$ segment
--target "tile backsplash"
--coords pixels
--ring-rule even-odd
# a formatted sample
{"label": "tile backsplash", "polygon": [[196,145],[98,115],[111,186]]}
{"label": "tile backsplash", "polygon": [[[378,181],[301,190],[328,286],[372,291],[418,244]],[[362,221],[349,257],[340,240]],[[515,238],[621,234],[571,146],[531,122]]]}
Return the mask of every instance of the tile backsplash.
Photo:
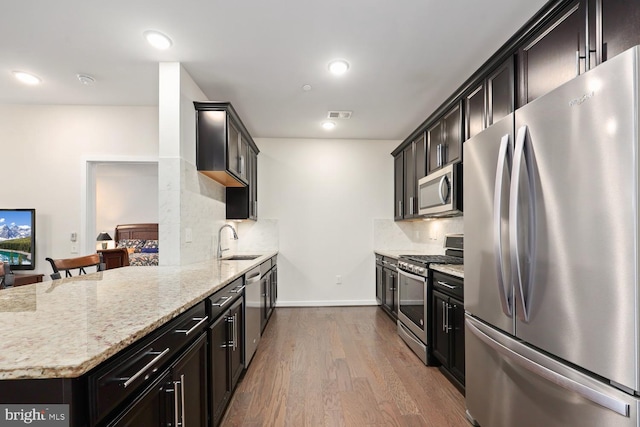
{"label": "tile backsplash", "polygon": [[374,248],[382,250],[405,250],[422,251],[426,253],[440,254],[444,252],[443,244],[445,235],[455,233],[463,233],[463,216],[450,218],[412,221],[401,221],[397,222],[389,219],[374,219]]}

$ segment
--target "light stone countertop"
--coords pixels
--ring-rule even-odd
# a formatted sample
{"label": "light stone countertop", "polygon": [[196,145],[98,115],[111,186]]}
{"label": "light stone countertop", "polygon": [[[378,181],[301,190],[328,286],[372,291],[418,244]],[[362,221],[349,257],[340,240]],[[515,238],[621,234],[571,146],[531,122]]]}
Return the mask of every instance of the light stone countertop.
{"label": "light stone countertop", "polygon": [[374,250],[374,253],[389,257],[391,257],[397,259],[402,255],[424,255],[425,253],[424,251],[408,250],[388,250],[383,249],[379,250]]}
{"label": "light stone countertop", "polygon": [[72,378],[79,377],[132,343],[145,336],[261,263],[276,255],[278,251],[252,253],[261,256],[255,260],[243,261],[213,261],[182,266],[160,267],[124,267],[92,274],[0,290],[0,380],[35,378]]}
{"label": "light stone countertop", "polygon": [[431,264],[430,268],[437,271],[464,279],[464,265],[444,264]]}

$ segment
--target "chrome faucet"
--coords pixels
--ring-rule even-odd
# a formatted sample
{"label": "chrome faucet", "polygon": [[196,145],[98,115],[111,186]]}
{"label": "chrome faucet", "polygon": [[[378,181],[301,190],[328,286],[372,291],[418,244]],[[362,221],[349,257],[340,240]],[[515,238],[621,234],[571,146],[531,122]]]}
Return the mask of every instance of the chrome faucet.
{"label": "chrome faucet", "polygon": [[221,259],[222,257],[222,252],[229,250],[228,248],[224,249],[222,249],[221,244],[221,233],[223,229],[227,227],[231,229],[233,233],[233,238],[234,240],[238,240],[238,236],[235,229],[230,224],[226,224],[221,227],[220,228],[218,232],[218,242],[217,259]]}

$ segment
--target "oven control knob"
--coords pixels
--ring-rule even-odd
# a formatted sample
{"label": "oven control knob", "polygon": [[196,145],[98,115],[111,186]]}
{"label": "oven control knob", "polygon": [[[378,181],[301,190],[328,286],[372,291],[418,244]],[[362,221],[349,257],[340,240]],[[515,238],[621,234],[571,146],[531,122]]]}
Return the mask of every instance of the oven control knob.
{"label": "oven control knob", "polygon": [[423,274],[425,270],[424,268],[420,267],[418,269],[417,267],[417,271],[419,274]]}

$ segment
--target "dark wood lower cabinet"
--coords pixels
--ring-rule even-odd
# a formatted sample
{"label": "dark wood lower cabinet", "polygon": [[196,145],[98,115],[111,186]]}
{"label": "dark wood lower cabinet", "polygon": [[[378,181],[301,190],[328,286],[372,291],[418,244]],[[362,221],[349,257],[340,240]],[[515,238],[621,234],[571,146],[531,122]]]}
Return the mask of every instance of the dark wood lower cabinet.
{"label": "dark wood lower cabinet", "polygon": [[206,397],[207,393],[206,370],[206,334],[202,334],[196,341],[165,373],[143,392],[117,417],[107,425],[115,427],[164,426],[188,426],[206,427],[208,418]]}
{"label": "dark wood lower cabinet", "polygon": [[[434,289],[432,299],[432,322],[433,326],[432,337],[433,341],[432,348],[433,356],[442,364],[441,369],[454,385],[464,392],[465,376],[465,353],[464,330],[464,304],[461,300]],[[447,280],[451,282],[457,281],[451,278]]]}
{"label": "dark wood lower cabinet", "polygon": [[212,425],[217,426],[220,422],[230,398],[241,375],[244,367],[244,360],[243,356],[244,344],[243,332],[244,328],[243,314],[244,310],[244,299],[240,298],[222,315],[210,326],[209,331],[210,350],[211,382],[209,392],[211,409]]}

